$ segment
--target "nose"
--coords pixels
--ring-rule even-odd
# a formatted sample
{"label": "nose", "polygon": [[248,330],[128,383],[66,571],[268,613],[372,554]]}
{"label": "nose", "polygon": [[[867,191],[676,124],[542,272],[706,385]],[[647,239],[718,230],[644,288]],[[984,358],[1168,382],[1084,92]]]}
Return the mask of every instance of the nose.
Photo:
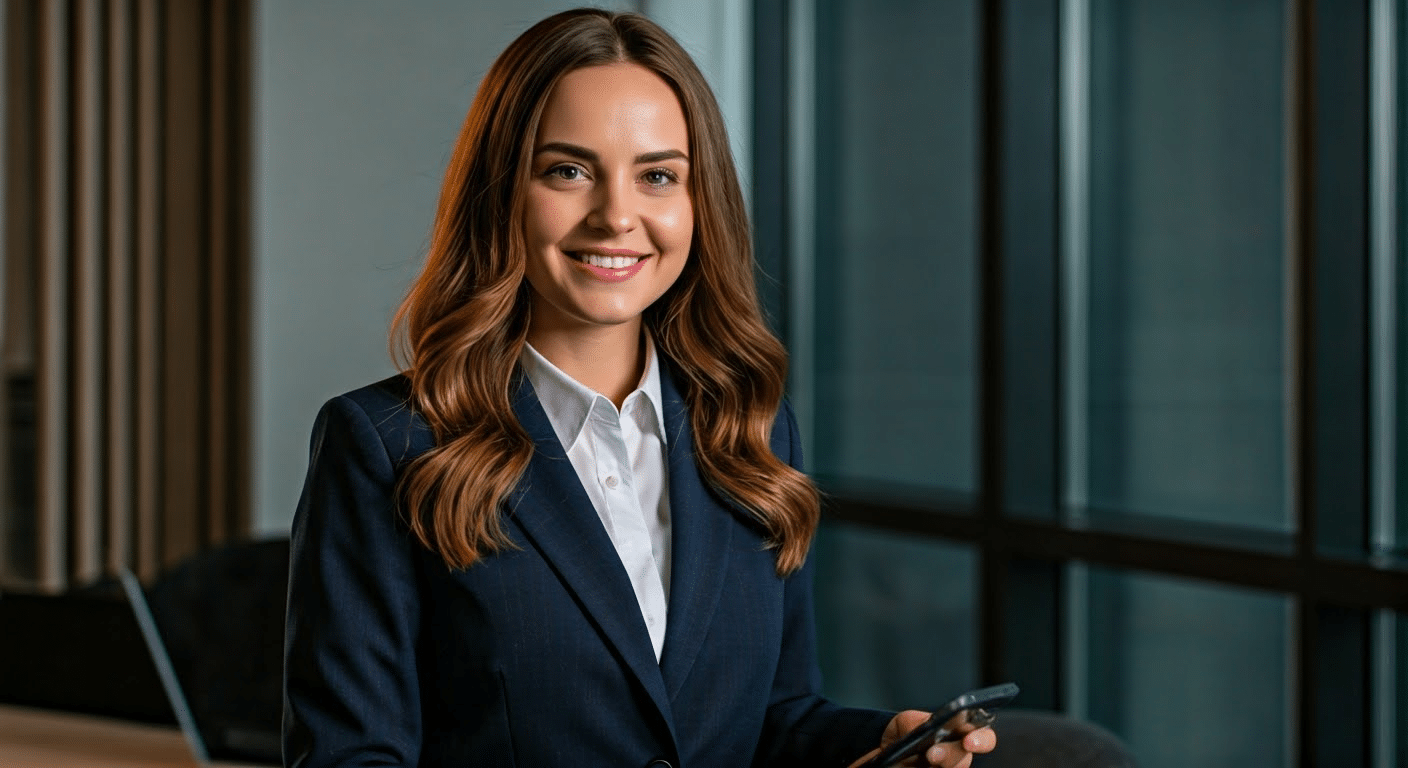
{"label": "nose", "polygon": [[594,229],[609,235],[617,235],[632,231],[638,224],[638,213],[635,209],[631,179],[615,178],[598,186],[593,201],[593,205],[587,219],[587,224]]}

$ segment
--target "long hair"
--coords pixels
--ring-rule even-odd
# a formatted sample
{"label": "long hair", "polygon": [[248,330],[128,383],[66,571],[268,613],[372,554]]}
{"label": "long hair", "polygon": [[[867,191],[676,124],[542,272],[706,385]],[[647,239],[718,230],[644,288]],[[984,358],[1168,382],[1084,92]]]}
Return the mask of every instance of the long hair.
{"label": "long hair", "polygon": [[534,140],[547,97],[563,75],[580,68],[616,62],[636,63],[661,77],[678,96],[689,131],[694,232],[690,255],[676,283],[644,313],[643,321],[674,370],[689,410],[700,473],[717,492],[749,512],[767,532],[782,576],[803,564],[819,518],[819,495],[809,479],[773,455],[768,441],[784,390],[787,360],[784,348],[765,325],[756,294],[748,221],[721,113],[705,79],[680,45],[656,24],[637,14],[578,8],[549,17],[519,36],[495,61],[480,86],[455,145],[442,188],[427,261],[397,313],[393,326],[393,345],[411,382],[412,404],[433,431],[436,445],[407,466],[398,489],[411,530],[452,567],[463,568],[512,545],[502,526],[500,507],[527,468],[535,448],[511,409],[515,369],[529,329],[530,295],[525,276],[527,252],[522,222]]}

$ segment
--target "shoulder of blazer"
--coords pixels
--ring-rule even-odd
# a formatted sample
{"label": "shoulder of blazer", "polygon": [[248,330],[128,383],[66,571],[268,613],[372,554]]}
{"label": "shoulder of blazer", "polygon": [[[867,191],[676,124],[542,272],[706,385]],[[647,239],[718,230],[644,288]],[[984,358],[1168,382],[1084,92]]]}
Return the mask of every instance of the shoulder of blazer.
{"label": "shoulder of blazer", "polygon": [[434,436],[424,418],[413,410],[410,400],[410,381],[404,374],[399,374],[346,393],[334,400],[349,401],[364,412],[380,436],[389,457],[398,469],[434,446]]}
{"label": "shoulder of blazer", "polygon": [[[398,469],[433,447],[435,443],[434,435],[423,417],[415,411],[410,402],[410,380],[403,374],[398,374],[349,392],[335,399],[349,401],[365,413],[379,434],[390,458]],[[797,424],[789,403],[785,398],[780,403],[771,429],[770,440],[772,450],[782,461],[797,466],[799,440]],[[672,370],[674,363],[665,359],[668,367],[662,367],[666,411],[680,421],[675,427],[684,426],[687,410],[680,392],[671,378],[680,374]],[[531,396],[531,389],[525,379],[517,381],[516,406],[522,405],[518,401]],[[672,438],[688,435],[688,429],[683,435],[675,434]]]}
{"label": "shoulder of blazer", "polygon": [[800,435],[794,412],[786,398],[783,398],[774,417],[770,439],[770,445],[775,455],[784,462],[800,470]]}

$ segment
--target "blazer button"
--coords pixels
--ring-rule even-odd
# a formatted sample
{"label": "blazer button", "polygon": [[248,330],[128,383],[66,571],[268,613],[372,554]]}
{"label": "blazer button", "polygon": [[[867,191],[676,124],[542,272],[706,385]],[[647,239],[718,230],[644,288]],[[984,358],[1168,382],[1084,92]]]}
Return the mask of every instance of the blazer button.
{"label": "blazer button", "polygon": [[673,768],[670,762],[662,758],[658,758],[651,761],[645,768]]}

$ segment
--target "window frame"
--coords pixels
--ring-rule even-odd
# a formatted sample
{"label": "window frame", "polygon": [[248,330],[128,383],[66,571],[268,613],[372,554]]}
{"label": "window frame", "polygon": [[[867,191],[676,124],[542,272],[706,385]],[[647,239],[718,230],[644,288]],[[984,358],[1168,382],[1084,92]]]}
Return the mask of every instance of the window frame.
{"label": "window frame", "polygon": [[[1292,274],[1291,344],[1293,534],[1234,534],[1221,527],[1133,516],[1078,527],[1064,520],[1062,238],[1069,235],[1062,213],[1070,170],[1063,167],[1063,53],[1070,53],[1069,14],[1082,0],[999,0],[979,3],[979,134],[978,492],[975,497],[888,500],[842,484],[828,483],[827,523],[866,526],[971,544],[978,551],[977,626],[982,681],[1022,680],[1025,706],[1065,710],[1072,706],[1067,654],[1069,567],[1091,565],[1271,591],[1293,600],[1294,759],[1299,765],[1392,764],[1396,736],[1384,682],[1393,615],[1408,616],[1408,570],[1400,559],[1372,556],[1375,532],[1382,527],[1388,437],[1373,424],[1385,398],[1382,368],[1385,297],[1370,292],[1397,233],[1384,234],[1395,201],[1383,192],[1384,108],[1383,55],[1394,56],[1394,36],[1374,38],[1395,0],[1288,0],[1288,264]],[[815,107],[807,35],[815,24],[815,0],[757,0],[754,4],[754,220],[762,270],[782,284],[763,291],[771,314],[794,353],[793,400],[804,413],[809,401],[810,265],[805,255],[812,215],[807,209]]]}

